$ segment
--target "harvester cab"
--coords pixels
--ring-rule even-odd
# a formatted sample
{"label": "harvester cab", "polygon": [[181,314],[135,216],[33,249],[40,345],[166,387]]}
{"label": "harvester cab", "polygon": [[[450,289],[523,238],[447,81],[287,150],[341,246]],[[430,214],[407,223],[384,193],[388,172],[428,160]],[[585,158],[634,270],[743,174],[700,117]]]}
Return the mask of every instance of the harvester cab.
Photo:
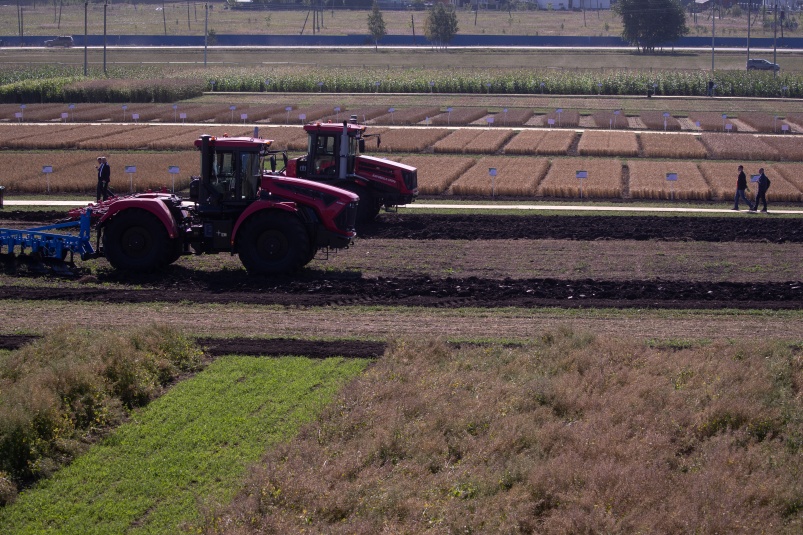
{"label": "harvester cab", "polygon": [[[356,117],[352,116],[351,120],[340,123],[325,123],[317,122],[303,125],[308,137],[307,155],[289,160],[284,171],[285,176],[297,177],[333,185],[356,193],[360,199],[358,214],[358,222],[372,221],[383,207],[388,210],[414,201],[418,194],[416,168],[386,159],[364,155],[366,139],[374,136],[366,133],[366,125],[357,123]],[[377,135],[377,147],[381,140]]]}

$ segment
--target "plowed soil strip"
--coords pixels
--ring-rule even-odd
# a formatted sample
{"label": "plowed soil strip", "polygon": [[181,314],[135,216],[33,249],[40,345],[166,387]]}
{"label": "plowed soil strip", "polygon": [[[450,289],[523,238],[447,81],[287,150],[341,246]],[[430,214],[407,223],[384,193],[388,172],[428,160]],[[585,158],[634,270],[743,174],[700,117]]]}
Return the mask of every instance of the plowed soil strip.
{"label": "plowed soil strip", "polygon": [[437,307],[449,308],[470,307],[496,308],[501,307],[637,308],[733,309],[803,309],[803,282],[754,283],[700,282],[568,280],[550,279],[502,280],[474,278],[459,279],[416,278],[347,279],[323,278],[274,283],[266,279],[265,284],[250,291],[195,289],[116,290],[67,288],[5,287],[0,299],[26,300],[90,301],[117,304],[159,302],[175,303],[184,302],[227,304],[276,305],[309,307],[363,305]]}
{"label": "plowed soil strip", "polygon": [[[382,342],[377,342],[353,340],[334,340],[318,341],[282,338],[266,339],[244,338],[223,338],[204,337],[196,339],[208,355],[213,357],[232,354],[246,356],[278,356],[295,355],[318,359],[335,357],[375,359],[381,357],[385,350],[386,344]],[[15,350],[40,337],[33,335],[0,335],[0,349],[9,350]]]}
{"label": "plowed soil strip", "polygon": [[541,215],[505,216],[477,214],[463,215],[412,214],[383,214],[378,222],[361,229],[360,238],[405,239],[417,240],[428,239],[548,239],[589,241],[602,239],[615,240],[674,240],[711,242],[760,241],[775,243],[803,243],[803,225],[800,218],[774,218],[757,214],[749,220],[741,217],[706,217],[614,216],[545,216]]}
{"label": "plowed soil strip", "polygon": [[[748,219],[744,217],[632,216],[613,216],[527,215],[514,216],[479,214],[454,215],[397,213],[381,215],[376,222],[365,226],[360,231],[360,238],[425,240],[430,239],[474,240],[481,239],[549,239],[590,241],[603,239],[614,240],[673,240],[715,242],[752,241],[776,243],[803,243],[803,223],[800,218],[783,218],[765,214],[754,214]],[[0,211],[0,221],[40,223],[56,221],[66,217],[66,212],[52,211],[18,211]]]}

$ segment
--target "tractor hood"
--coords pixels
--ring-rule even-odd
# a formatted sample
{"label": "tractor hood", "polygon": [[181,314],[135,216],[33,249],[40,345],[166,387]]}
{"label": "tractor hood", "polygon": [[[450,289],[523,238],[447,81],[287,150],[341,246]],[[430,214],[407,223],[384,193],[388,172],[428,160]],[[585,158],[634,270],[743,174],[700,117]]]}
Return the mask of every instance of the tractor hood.
{"label": "tractor hood", "polygon": [[327,206],[337,203],[347,204],[360,201],[358,195],[349,191],[322,183],[296,178],[287,177],[279,174],[266,173],[267,180],[263,180],[262,189],[273,195],[294,199],[298,196],[320,202]]}

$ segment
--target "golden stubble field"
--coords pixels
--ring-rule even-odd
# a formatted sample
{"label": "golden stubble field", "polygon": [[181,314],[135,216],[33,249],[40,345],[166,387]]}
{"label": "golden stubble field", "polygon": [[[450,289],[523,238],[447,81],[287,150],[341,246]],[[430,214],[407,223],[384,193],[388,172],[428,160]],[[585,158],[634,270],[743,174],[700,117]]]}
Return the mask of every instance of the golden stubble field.
{"label": "golden stubble field", "polygon": [[[583,128],[496,127],[472,125],[445,127],[418,125],[404,127],[374,122],[384,117],[375,109],[367,131],[378,136],[370,141],[366,152],[414,163],[419,169],[419,190],[426,195],[484,196],[690,200],[729,200],[737,163],[744,163],[750,174],[765,166],[774,182],[770,195],[773,202],[799,202],[803,197],[803,182],[798,171],[803,154],[795,125],[794,134],[728,133],[707,131],[663,133],[650,131]],[[258,128],[262,136],[274,140],[273,148],[299,154],[306,146],[306,135],[299,125],[287,125],[288,111],[260,123],[220,124],[231,111],[222,106],[189,105],[179,108],[206,120],[202,123],[166,124],[159,122],[128,123],[22,122],[0,124],[0,145],[7,149],[0,156],[9,172],[1,181],[9,195],[32,193],[92,192],[94,185],[91,165],[97,154],[109,155],[117,184],[128,182],[119,191],[186,187],[198,164],[192,145],[200,134],[250,136]],[[417,121],[434,110],[410,106],[398,122]],[[316,104],[300,108],[325,120],[332,120],[330,105]],[[91,109],[94,119],[108,115],[108,110]],[[180,176],[170,176],[165,171],[172,166],[181,168]],[[122,176],[124,168],[136,168],[136,175]],[[586,171],[587,179],[578,182],[578,171]],[[54,114],[50,108],[33,112]],[[670,174],[677,176],[677,181],[667,181]],[[52,167],[52,174],[44,173],[44,167]],[[498,172],[489,178],[490,168]],[[162,106],[168,115],[174,111]],[[275,110],[281,106],[262,107]]]}

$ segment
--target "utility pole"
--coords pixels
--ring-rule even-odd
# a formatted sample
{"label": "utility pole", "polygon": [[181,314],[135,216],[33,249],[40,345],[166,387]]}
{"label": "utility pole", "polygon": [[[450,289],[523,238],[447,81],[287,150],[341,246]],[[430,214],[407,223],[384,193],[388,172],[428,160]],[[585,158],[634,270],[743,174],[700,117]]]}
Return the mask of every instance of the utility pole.
{"label": "utility pole", "polygon": [[750,44],[751,26],[752,4],[752,0],[748,0],[748,22],[747,45],[747,57],[748,63],[750,58]]}
{"label": "utility pole", "polygon": [[17,0],[18,25],[18,32],[20,36],[20,44],[24,46],[24,27],[23,12],[23,8],[21,4],[20,5],[20,0]]}
{"label": "utility pole", "polygon": [[87,56],[87,49],[88,27],[88,1],[85,1],[84,32],[84,66],[83,73],[85,77],[88,75]]}
{"label": "utility pole", "polygon": [[714,10],[715,0],[711,0],[711,8],[712,30],[712,50],[711,55],[712,65],[711,70],[713,75],[715,68],[714,58],[715,36],[715,17]]}
{"label": "utility pole", "polygon": [[103,68],[104,76],[107,72],[106,64],[107,42],[107,14],[108,0],[104,1],[103,35]]}
{"label": "utility pole", "polygon": [[208,17],[209,7],[207,2],[204,5],[205,14],[204,35],[204,67],[208,66],[207,65],[207,57],[208,35]]}
{"label": "utility pole", "polygon": [[[777,64],[777,13],[778,11],[777,0],[775,0],[774,9],[774,25],[773,23],[774,31],[773,56],[773,63]],[[773,73],[774,77],[777,77],[777,70],[773,69]]]}

